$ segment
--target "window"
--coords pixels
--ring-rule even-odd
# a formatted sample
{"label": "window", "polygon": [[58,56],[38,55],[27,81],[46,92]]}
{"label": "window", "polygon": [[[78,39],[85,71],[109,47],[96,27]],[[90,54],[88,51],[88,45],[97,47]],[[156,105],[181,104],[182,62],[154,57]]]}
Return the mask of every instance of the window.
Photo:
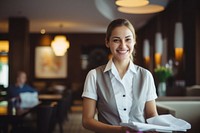
{"label": "window", "polygon": [[8,59],[9,43],[8,41],[0,41],[0,85],[4,85],[2,86],[6,88],[7,86],[8,88],[8,80],[9,72]]}

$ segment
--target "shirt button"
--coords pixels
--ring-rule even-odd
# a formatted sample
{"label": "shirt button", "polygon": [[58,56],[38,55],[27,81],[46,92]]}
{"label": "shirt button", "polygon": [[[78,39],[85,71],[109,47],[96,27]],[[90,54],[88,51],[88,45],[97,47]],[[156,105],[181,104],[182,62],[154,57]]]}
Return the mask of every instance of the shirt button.
{"label": "shirt button", "polygon": [[125,95],[122,96],[125,97]]}
{"label": "shirt button", "polygon": [[126,111],[126,108],[124,108],[124,111]]}

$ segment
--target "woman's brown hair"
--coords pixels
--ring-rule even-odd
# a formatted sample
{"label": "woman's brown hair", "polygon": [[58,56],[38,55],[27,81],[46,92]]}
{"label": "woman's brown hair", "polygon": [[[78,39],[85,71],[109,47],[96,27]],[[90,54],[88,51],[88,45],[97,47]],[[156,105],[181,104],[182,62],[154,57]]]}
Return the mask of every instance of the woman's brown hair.
{"label": "woman's brown hair", "polygon": [[106,35],[106,40],[109,41],[111,35],[113,30],[117,27],[122,26],[127,26],[125,27],[129,28],[133,35],[133,38],[136,39],[135,31],[133,26],[130,22],[129,20],[125,19],[117,19],[115,20],[114,20],[108,25]]}

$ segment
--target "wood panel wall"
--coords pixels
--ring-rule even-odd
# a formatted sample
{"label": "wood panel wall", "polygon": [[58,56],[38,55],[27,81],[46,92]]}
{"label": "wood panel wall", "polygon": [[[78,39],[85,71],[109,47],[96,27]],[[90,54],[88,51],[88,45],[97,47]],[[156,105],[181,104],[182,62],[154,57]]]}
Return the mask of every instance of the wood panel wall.
{"label": "wood panel wall", "polygon": [[[200,29],[198,28],[199,24],[198,21],[199,13],[197,5],[197,0],[175,0],[177,1],[172,1],[166,9],[166,10],[162,12],[157,14],[154,18],[150,20],[148,24],[144,27],[137,33],[138,37],[138,41],[140,45],[140,52],[139,61],[143,61],[142,53],[141,49],[143,48],[142,43],[145,38],[149,38],[152,50],[156,49],[155,48],[155,40],[154,40],[156,31],[160,31],[162,33],[163,37],[163,38],[167,38],[168,44],[168,60],[170,59],[174,59],[174,33],[175,23],[180,21],[183,23],[184,37],[184,55],[183,64],[181,64],[181,68],[178,68],[181,70],[176,78],[179,80],[185,80],[186,82],[186,86],[197,84],[196,79],[197,75],[200,75],[199,72],[199,68],[196,68],[198,63],[196,59],[197,58],[196,49],[198,48],[200,44],[196,40],[199,36]],[[152,72],[155,67],[154,58],[152,54],[151,63],[153,67],[149,68]],[[143,65],[145,63],[139,62]],[[154,51],[151,51],[151,53],[154,53]]]}
{"label": "wood panel wall", "polygon": [[[38,34],[30,34],[31,52],[31,71],[31,77],[30,77],[32,82],[45,82],[48,84],[47,86],[52,84],[54,82],[64,84],[70,88],[72,87],[82,86],[85,79],[86,74],[81,68],[81,58],[82,50],[81,52],[83,46],[88,47],[88,48],[94,46],[102,46],[104,47],[105,34],[87,33],[83,34],[73,33],[68,33],[64,34],[60,33],[56,33],[52,34],[48,34],[44,35]],[[67,78],[61,79],[39,79],[35,78],[34,72],[36,68],[34,68],[35,52],[36,51],[34,51],[37,46],[50,46],[51,42],[57,34],[58,35],[60,34],[65,35],[70,42],[70,47],[68,50],[68,74]]]}

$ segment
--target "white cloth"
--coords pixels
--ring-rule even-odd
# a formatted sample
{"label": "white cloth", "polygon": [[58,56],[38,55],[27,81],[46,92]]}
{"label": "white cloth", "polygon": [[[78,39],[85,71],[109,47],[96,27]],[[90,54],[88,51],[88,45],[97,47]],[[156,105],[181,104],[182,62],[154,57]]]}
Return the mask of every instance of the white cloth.
{"label": "white cloth", "polygon": [[36,92],[22,92],[24,93],[20,93],[20,101],[21,99],[20,107],[25,108],[33,107],[34,106],[38,104],[39,102],[38,97],[38,93]]}
{"label": "white cloth", "polygon": [[[123,78],[121,79],[115,65],[111,59],[107,64],[105,69],[104,72],[109,71],[109,75],[111,80],[111,82],[115,97],[118,111],[122,122],[124,123],[128,123],[129,119],[129,113],[132,106],[132,103],[133,99],[139,99],[143,101],[150,101],[156,99],[157,97],[153,78],[150,72],[146,70],[141,72],[146,73],[143,75],[147,75],[146,80],[145,78],[144,82],[134,81],[134,76],[138,74],[137,73],[136,66],[131,61],[129,67]],[[88,73],[88,74],[86,78],[84,86],[84,90],[82,96],[83,97],[91,98],[92,99],[97,100],[97,96],[96,77],[96,73],[95,68]],[[139,110],[138,114],[143,114],[144,103],[142,104],[141,105],[141,110]],[[148,95],[146,95],[146,91],[140,91],[143,89],[148,90]],[[133,84],[134,82],[138,83],[138,82],[142,84],[136,85]],[[143,70],[143,68],[139,67],[137,67],[138,68]],[[127,110],[125,112],[124,108],[125,109]],[[139,93],[142,92],[141,94]]]}
{"label": "white cloth", "polygon": [[182,119],[176,118],[170,114],[165,114],[167,115],[160,115],[147,119],[147,123],[132,122],[128,123],[122,123],[119,125],[126,126],[127,126],[136,130],[137,131],[151,131],[166,132],[178,131],[182,131],[186,132],[189,129],[191,129],[191,124],[186,121]]}

